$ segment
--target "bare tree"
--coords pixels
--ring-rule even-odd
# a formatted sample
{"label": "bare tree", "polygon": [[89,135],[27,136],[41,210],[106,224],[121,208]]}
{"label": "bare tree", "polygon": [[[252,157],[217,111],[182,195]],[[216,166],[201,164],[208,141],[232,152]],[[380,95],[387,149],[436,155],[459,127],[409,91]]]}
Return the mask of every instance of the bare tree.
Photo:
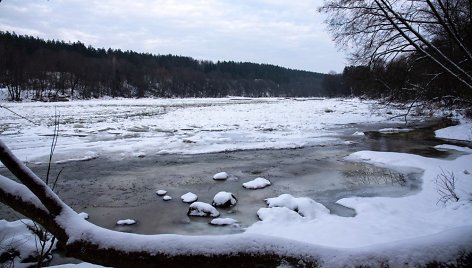
{"label": "bare tree", "polygon": [[452,76],[468,89],[472,90],[472,47],[471,43],[472,9],[472,2],[467,0],[326,0],[320,10],[329,15],[326,21],[329,30],[338,44],[353,51],[351,60],[355,63],[369,64],[381,60],[387,62],[405,54],[416,54],[428,59],[438,66],[443,72]]}

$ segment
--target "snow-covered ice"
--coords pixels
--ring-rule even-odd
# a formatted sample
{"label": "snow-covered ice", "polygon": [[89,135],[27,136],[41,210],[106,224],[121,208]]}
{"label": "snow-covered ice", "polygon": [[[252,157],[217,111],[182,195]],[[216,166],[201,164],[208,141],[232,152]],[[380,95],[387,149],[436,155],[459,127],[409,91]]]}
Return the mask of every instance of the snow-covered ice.
{"label": "snow-covered ice", "polygon": [[206,217],[204,216],[218,217],[220,214],[216,208],[211,205],[207,203],[197,201],[197,202],[192,203],[189,207],[188,213],[186,213],[190,216],[199,216]]}
{"label": "snow-covered ice", "polygon": [[439,138],[453,140],[472,141],[472,122],[462,122],[461,124],[437,130],[435,132],[436,137]]}
{"label": "snow-covered ice", "polygon": [[[419,168],[423,170],[421,191],[415,194],[399,198],[389,197],[351,197],[338,200],[338,204],[354,209],[356,213],[355,217],[343,217],[327,213],[326,209],[319,204],[306,198],[300,199],[287,195],[283,195],[272,199],[267,199],[270,208],[261,208],[258,213],[261,220],[248,228],[245,232],[263,234],[297,240],[313,244],[341,248],[375,247],[375,245],[394,242],[439,234],[456,228],[472,226],[472,203],[470,198],[472,194],[472,175],[463,173],[464,167],[469,167],[472,162],[472,154],[463,155],[451,160],[429,158],[416,155],[402,153],[361,151],[350,155],[346,160],[353,161],[360,161],[401,171],[406,171],[413,168]],[[455,174],[456,193],[460,197],[458,202],[437,203],[441,196],[437,191],[437,177],[445,171]],[[472,233],[463,234],[471,239]],[[295,211],[302,212],[303,217]]]}
{"label": "snow-covered ice", "polygon": [[172,200],[172,197],[168,195],[164,195],[166,196],[162,196],[164,197],[162,198],[164,201],[168,201]]}
{"label": "snow-covered ice", "polygon": [[126,219],[122,220],[119,220],[115,223],[118,225],[133,225],[137,223],[137,221],[133,219]]}
{"label": "snow-covered ice", "polygon": [[191,192],[189,192],[181,196],[181,200],[185,203],[191,203],[197,201],[198,197],[197,195]]}
{"label": "snow-covered ice", "polygon": [[271,182],[268,180],[264,178],[259,177],[255,179],[244,183],[242,184],[244,188],[251,189],[261,189],[271,185]]}
{"label": "snow-covered ice", "polygon": [[[70,242],[87,237],[101,242],[105,246],[114,246],[132,250],[148,250],[152,252],[169,253],[192,249],[192,253],[229,253],[237,250],[257,254],[265,251],[291,253],[302,258],[316,258],[322,267],[380,266],[386,261],[391,268],[407,264],[412,267],[425,265],[433,258],[439,261],[452,262],[452,254],[464,249],[471,250],[472,238],[472,178],[470,164],[472,160],[472,149],[463,146],[441,145],[436,150],[452,150],[462,152],[453,158],[441,159],[403,153],[363,151],[353,153],[344,160],[364,162],[402,172],[419,169],[423,170],[421,189],[413,194],[400,197],[349,197],[338,200],[338,204],[355,210],[355,217],[343,217],[331,214],[327,208],[309,197],[293,197],[289,192],[266,199],[267,206],[258,210],[259,221],[247,228],[243,234],[219,236],[197,236],[185,237],[174,235],[145,236],[112,232],[93,225],[71,211],[65,211],[57,220],[71,232]],[[47,125],[53,117],[55,105],[61,115],[61,129],[55,161],[83,160],[90,152],[115,156],[160,153],[201,153],[245,149],[276,148],[294,148],[307,145],[344,143],[330,129],[330,124],[371,123],[385,121],[386,115],[381,110],[371,111],[373,103],[356,100],[312,100],[300,101],[280,99],[264,99],[240,102],[227,99],[145,100],[82,101],[69,103],[4,103],[10,109],[19,111],[38,122],[38,126],[18,118],[3,110],[0,114],[2,138],[22,160],[29,161],[46,156],[49,151],[51,130]],[[438,177],[446,171],[455,176],[455,192],[460,200],[439,203]],[[439,138],[472,141],[472,123],[462,121],[460,125],[436,131]],[[218,217],[220,213],[210,204],[195,201],[189,208],[188,215]],[[17,223],[10,230],[6,221],[0,221],[0,236],[20,233],[19,239],[27,233]],[[24,192],[22,187],[14,188],[30,200],[37,200]],[[33,245],[27,242],[25,251],[33,250]],[[261,180],[248,186],[262,186]],[[183,140],[199,141],[192,144]]]}
{"label": "snow-covered ice", "polygon": [[[384,108],[376,106],[374,101],[362,101],[358,99],[305,99],[301,101],[293,99],[265,98],[242,100],[227,98],[215,99],[203,98],[201,99],[126,99],[88,100],[58,103],[27,102],[23,103],[2,103],[2,105],[32,120],[35,124],[20,118],[4,109],[0,109],[0,135],[2,139],[23,162],[45,161],[49,154],[55,113],[59,114],[60,131],[53,161],[71,161],[86,160],[103,155],[121,158],[125,156],[139,157],[155,154],[178,153],[192,154],[253,149],[269,149],[292,148],[322,144],[341,144],[345,141],[336,137],[339,130],[333,130],[333,126],[356,124],[369,124],[383,122],[388,118]],[[402,110],[392,110],[393,115],[402,113]],[[333,112],[328,113],[324,112],[328,106]],[[189,143],[185,140],[199,141]]]}
{"label": "snow-covered ice", "polygon": [[377,130],[381,133],[388,134],[396,133],[409,132],[413,131],[413,129],[409,128],[384,128]]}
{"label": "snow-covered ice", "polygon": [[160,189],[162,190],[157,190],[156,193],[158,196],[163,196],[167,194],[167,191],[165,190]]}
{"label": "snow-covered ice", "polygon": [[214,180],[224,180],[228,179],[229,175],[225,172],[222,172],[215,174],[213,177]]}
{"label": "snow-covered ice", "polygon": [[232,225],[237,223],[238,221],[234,219],[230,218],[215,218],[217,219],[212,219],[209,224],[222,226],[225,225]]}
{"label": "snow-covered ice", "polygon": [[232,193],[224,191],[220,191],[222,192],[219,192],[214,196],[212,204],[213,206],[226,208],[229,207],[236,205],[237,201],[237,199]]}

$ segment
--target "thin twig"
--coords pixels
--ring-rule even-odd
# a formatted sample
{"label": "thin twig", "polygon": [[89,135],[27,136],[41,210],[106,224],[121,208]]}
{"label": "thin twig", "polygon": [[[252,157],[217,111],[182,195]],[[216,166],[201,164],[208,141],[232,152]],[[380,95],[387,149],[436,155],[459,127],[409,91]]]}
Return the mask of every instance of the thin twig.
{"label": "thin twig", "polygon": [[2,105],[0,105],[0,109],[1,108],[5,109],[17,116],[37,126],[40,126],[40,124],[35,122],[28,118],[19,114],[7,107]]}

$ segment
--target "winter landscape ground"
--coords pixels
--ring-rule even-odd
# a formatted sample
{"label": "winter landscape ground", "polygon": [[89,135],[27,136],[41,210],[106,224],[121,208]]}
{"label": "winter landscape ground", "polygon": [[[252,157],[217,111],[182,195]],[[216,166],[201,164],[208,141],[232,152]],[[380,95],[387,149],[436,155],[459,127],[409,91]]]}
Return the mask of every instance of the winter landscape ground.
{"label": "winter landscape ground", "polygon": [[[157,175],[133,189],[118,177],[114,183],[125,185],[113,190],[100,189],[99,195],[125,195],[131,202],[139,196],[151,195],[154,199],[143,197],[136,205],[136,210],[164,217],[166,213],[186,216],[180,196],[188,192],[197,193],[199,201],[210,203],[213,192],[205,197],[204,189],[232,190],[238,200],[237,210],[217,209],[221,215],[216,223],[230,225],[226,227],[213,227],[207,224],[213,219],[190,220],[187,226],[194,224],[205,227],[183,231],[164,229],[158,232],[168,234],[145,237],[123,233],[123,237],[107,237],[107,231],[87,225],[98,240],[108,240],[109,245],[117,245],[126,239],[128,247],[138,247],[140,243],[167,251],[180,250],[184,242],[201,244],[201,251],[230,252],[236,248],[247,248],[247,252],[264,247],[296,253],[307,258],[316,258],[322,267],[351,267],[361,265],[400,267],[424,266],[434,260],[455,266],[461,254],[472,252],[472,243],[472,122],[458,115],[452,115],[458,125],[434,130],[436,119],[444,115],[427,111],[412,111],[405,126],[403,109],[358,99],[344,99],[225,98],[221,99],[118,99],[77,101],[61,103],[0,103],[5,109],[0,109],[0,138],[23,161],[34,170],[42,170],[48,160],[54,128],[54,117],[59,119],[59,136],[53,160],[54,165],[69,167],[113,163],[116,170],[126,169],[126,163],[148,163],[140,167],[142,177],[151,171],[159,174],[160,168],[152,168],[164,160],[171,163],[160,170],[171,178],[173,172],[182,174],[187,180],[163,183],[153,181]],[[24,222],[14,221],[3,206],[0,215],[9,219],[0,221],[0,251],[16,244],[24,258],[36,250],[34,237],[25,226]],[[90,177],[89,186],[79,180],[74,184],[62,179],[64,200],[74,200],[74,186],[91,190],[101,181],[91,179],[98,174],[82,168],[73,174]],[[152,228],[115,227],[102,221],[94,221],[94,216],[99,214],[92,204],[84,205],[85,200],[78,200],[77,208],[91,214],[90,221],[107,228],[152,235]],[[241,184],[251,181],[249,185],[257,187],[262,180],[252,180],[263,176],[271,182],[262,189],[244,189]],[[330,180],[344,180],[349,172],[350,183],[357,187],[337,189],[346,182],[331,182],[320,177],[328,176]],[[366,182],[361,180],[380,177],[401,178],[400,182]],[[138,218],[138,226],[143,226],[154,217],[134,214],[129,219]],[[194,161],[189,170],[178,170],[173,163],[182,161]],[[445,180],[450,181],[454,177],[454,192],[441,192]],[[172,200],[164,202],[154,193],[158,190],[167,190]],[[150,211],[142,208],[159,201],[159,210]],[[116,202],[116,206],[127,206],[123,200],[105,198],[106,202]],[[427,126],[431,136],[416,133]],[[318,174],[332,164],[331,173]],[[367,192],[358,189],[371,188],[373,184],[381,186]],[[15,267],[26,267],[17,257]],[[369,176],[356,171],[375,170]],[[242,212],[254,212],[250,221]],[[228,172],[217,176],[221,181],[213,180],[213,174]],[[71,228],[86,223],[70,222]],[[409,139],[415,136],[411,141],[398,143],[398,139]],[[9,176],[2,166],[0,175]],[[218,200],[229,195],[220,193]],[[192,235],[181,238],[182,233]]]}

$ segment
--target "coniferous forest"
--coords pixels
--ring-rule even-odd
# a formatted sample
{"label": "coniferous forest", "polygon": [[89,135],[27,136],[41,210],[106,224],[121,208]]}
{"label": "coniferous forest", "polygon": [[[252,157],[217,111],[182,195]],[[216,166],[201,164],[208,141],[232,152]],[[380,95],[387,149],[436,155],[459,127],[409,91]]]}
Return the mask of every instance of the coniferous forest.
{"label": "coniferous forest", "polygon": [[[214,62],[173,55],[160,55],[91,47],[79,42],[70,42],[47,40],[0,31],[0,87],[7,88],[10,101],[20,101],[23,95],[31,99],[44,101],[65,100],[74,97],[84,99],[97,98],[105,96],[134,98],[151,97],[217,97],[234,96],[257,97],[326,97],[355,96],[404,102],[413,101],[423,101],[440,103],[444,106],[456,105],[469,107],[472,102],[472,93],[451,76],[440,71],[437,66],[417,53],[407,54],[391,61],[378,60],[368,65],[346,66],[341,74],[326,74],[290,69],[278,66],[245,62],[223,61]],[[411,61],[416,62],[411,68]]]}
{"label": "coniferous forest", "polygon": [[106,96],[119,97],[200,97],[246,96],[251,97],[274,96],[323,96],[331,94],[323,81],[327,75],[319,73],[289,69],[273,65],[242,62],[216,62],[196,60],[189,57],[170,55],[156,55],[119,50],[88,47],[80,42],[46,41],[30,36],[21,36],[7,32],[0,32],[0,86],[8,88],[11,100],[19,101],[24,92],[28,93],[30,98],[41,100],[50,99],[59,96],[75,96],[85,99]]}

